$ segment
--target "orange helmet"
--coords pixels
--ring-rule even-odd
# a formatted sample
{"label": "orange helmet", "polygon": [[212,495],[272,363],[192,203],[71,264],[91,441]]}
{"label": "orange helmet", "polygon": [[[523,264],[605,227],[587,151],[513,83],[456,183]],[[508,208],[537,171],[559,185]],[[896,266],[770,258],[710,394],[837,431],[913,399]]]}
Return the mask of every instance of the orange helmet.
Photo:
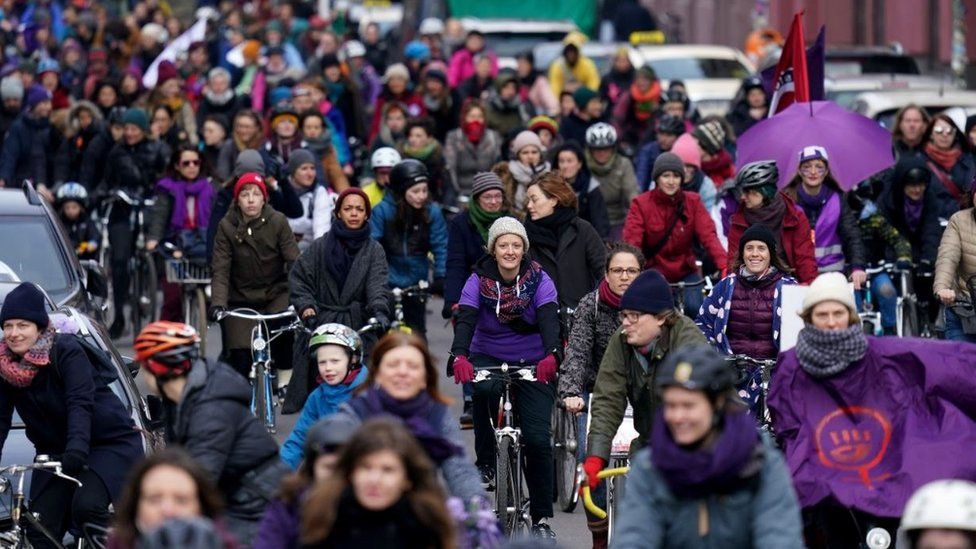
{"label": "orange helmet", "polygon": [[189,371],[193,361],[199,356],[199,345],[200,339],[196,330],[191,326],[183,323],[166,321],[157,321],[147,325],[135,339],[133,346],[136,353],[135,359],[145,365],[154,376],[161,377],[173,377],[181,375]]}

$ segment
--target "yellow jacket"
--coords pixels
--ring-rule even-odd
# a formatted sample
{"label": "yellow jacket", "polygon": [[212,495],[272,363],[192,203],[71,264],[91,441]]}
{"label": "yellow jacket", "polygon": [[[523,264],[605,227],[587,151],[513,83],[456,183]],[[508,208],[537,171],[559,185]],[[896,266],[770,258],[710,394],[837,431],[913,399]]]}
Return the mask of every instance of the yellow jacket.
{"label": "yellow jacket", "polygon": [[581,55],[575,66],[570,70],[564,58],[560,57],[550,65],[548,76],[553,93],[558,100],[563,90],[567,88],[574,88],[579,86],[569,86],[573,83],[585,86],[594,91],[598,91],[601,79],[595,63],[589,58]]}

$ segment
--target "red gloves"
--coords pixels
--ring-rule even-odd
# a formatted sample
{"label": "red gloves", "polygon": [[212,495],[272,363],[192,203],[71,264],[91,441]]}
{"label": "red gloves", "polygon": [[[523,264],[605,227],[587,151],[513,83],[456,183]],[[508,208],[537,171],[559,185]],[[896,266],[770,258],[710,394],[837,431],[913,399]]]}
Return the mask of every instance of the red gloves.
{"label": "red gloves", "polygon": [[596,456],[588,456],[584,462],[583,469],[587,476],[587,480],[591,490],[595,490],[600,481],[597,476],[599,472],[605,468],[606,462],[603,458]]}
{"label": "red gloves", "polygon": [[456,355],[454,358],[453,365],[454,379],[456,384],[461,384],[473,381],[474,377],[474,366],[465,355]]}
{"label": "red gloves", "polygon": [[538,363],[536,373],[536,378],[539,382],[548,383],[555,381],[558,366],[557,361],[554,355],[550,353]]}

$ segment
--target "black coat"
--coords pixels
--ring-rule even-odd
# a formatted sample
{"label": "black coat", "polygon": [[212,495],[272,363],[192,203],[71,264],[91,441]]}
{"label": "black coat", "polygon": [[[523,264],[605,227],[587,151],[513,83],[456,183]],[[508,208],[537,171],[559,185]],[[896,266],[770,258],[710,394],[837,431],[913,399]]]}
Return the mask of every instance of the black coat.
{"label": "black coat", "polygon": [[486,254],[485,247],[486,243],[471,221],[469,212],[465,211],[451,219],[448,228],[448,246],[444,287],[444,295],[445,309],[459,302],[462,290],[477,261]]}
{"label": "black coat", "polygon": [[154,187],[156,182],[168,165],[171,150],[164,142],[157,140],[144,139],[133,146],[128,145],[122,140],[115,144],[108,155],[104,184],[110,190],[121,188],[148,194]]}
{"label": "black coat", "polygon": [[539,263],[556,285],[560,308],[575,308],[582,297],[596,288],[604,274],[607,249],[598,233],[589,223],[576,216],[560,233],[558,249],[555,253],[530,241],[529,252],[530,257]]}
{"label": "black coat", "polygon": [[571,140],[584,147],[586,142],[585,137],[586,131],[591,125],[604,120],[594,120],[588,121],[584,120],[574,112],[560,122],[559,133],[563,138],[565,143]]}
{"label": "black coat", "polygon": [[439,533],[421,524],[407,499],[402,499],[388,509],[381,511],[370,511],[360,505],[353,494],[351,488],[347,488],[338,501],[337,515],[332,530],[326,539],[320,543],[302,546],[307,548],[354,549],[420,549],[441,547]]}
{"label": "black coat", "polygon": [[[129,468],[143,457],[142,439],[132,419],[119,399],[109,387],[97,387],[93,375],[94,368],[85,352],[73,335],[56,335],[50,354],[50,365],[41,368],[27,388],[18,388],[0,379],[0,447],[5,442],[11,426],[12,414],[15,409],[25,425],[27,438],[32,442],[38,454],[61,455],[70,450],[80,452],[88,457],[88,465],[103,481],[113,497],[119,494]],[[45,474],[37,474],[32,485],[32,494],[45,484],[35,479],[49,477]]]}
{"label": "black coat", "polygon": [[85,150],[77,181],[87,188],[90,192],[102,184],[105,174],[108,156],[116,143],[107,124],[102,125],[98,134],[94,136],[91,142]]}
{"label": "black coat", "polygon": [[[905,220],[904,209],[904,187],[893,183],[887,186],[878,199],[878,210],[890,224],[911,244],[913,262],[917,263],[924,261],[934,265],[944,229],[939,221],[941,208],[936,195],[936,191],[931,185],[927,187],[923,197],[923,205],[921,221],[916,231],[910,230]],[[894,259],[893,254],[889,254],[889,259]]]}
{"label": "black coat", "polygon": [[61,142],[60,134],[47,119],[35,119],[25,113],[12,123],[3,142],[3,148],[0,152],[0,178],[5,179],[7,186],[15,186],[25,179],[31,179],[37,184],[44,184],[53,188],[54,178],[54,161]]}

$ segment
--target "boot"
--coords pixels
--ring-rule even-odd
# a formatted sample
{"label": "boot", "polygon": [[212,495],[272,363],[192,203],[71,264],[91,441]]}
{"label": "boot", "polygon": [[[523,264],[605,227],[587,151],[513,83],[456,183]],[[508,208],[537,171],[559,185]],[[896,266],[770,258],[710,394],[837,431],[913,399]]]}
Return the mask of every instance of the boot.
{"label": "boot", "polygon": [[600,532],[592,532],[592,545],[593,549],[607,549],[608,545],[608,532],[604,530]]}

